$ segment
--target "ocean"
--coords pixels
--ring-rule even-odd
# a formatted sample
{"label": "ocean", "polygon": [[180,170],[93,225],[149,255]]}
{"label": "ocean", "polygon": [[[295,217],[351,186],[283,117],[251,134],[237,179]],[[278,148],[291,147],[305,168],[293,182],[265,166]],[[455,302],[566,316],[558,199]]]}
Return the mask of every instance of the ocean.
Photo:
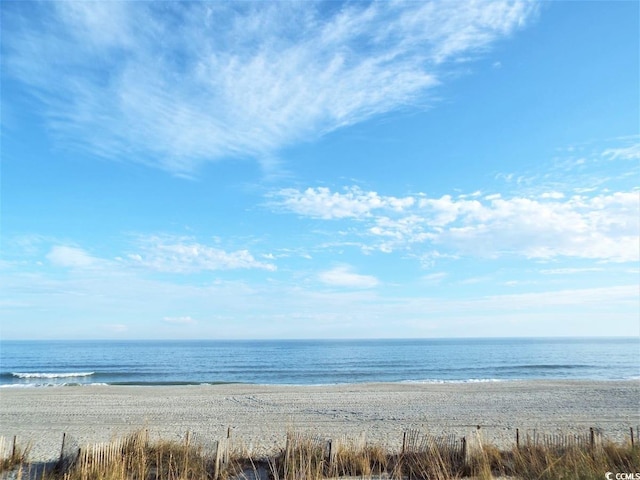
{"label": "ocean", "polygon": [[313,385],[376,382],[487,382],[542,379],[628,380],[640,378],[640,338],[483,338],[477,339],[336,340],[244,340],[227,341],[205,340],[179,341],[0,341],[0,388],[81,385],[185,385],[235,383],[286,385]]}

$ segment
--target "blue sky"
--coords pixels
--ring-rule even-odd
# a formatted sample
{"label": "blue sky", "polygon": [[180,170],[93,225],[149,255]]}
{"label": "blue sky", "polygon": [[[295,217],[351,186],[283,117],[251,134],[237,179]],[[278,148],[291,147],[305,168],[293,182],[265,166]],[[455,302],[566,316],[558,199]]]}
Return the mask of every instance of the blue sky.
{"label": "blue sky", "polygon": [[635,2],[232,2],[10,2],[2,2],[2,125],[0,306],[1,338],[321,338],[615,335],[637,336],[640,332],[639,277],[639,4]]}

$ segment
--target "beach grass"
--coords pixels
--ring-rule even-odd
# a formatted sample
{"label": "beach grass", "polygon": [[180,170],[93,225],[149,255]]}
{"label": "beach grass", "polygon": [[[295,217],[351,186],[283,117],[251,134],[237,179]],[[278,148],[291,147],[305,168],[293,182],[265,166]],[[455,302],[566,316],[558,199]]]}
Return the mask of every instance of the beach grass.
{"label": "beach grass", "polygon": [[473,457],[464,475],[484,480],[500,477],[547,480],[569,479],[600,480],[605,477],[605,472],[640,472],[640,449],[629,444],[619,444],[607,441],[602,447],[595,450],[582,447],[574,447],[564,450],[557,449],[549,446],[539,446],[501,451],[495,448],[487,448],[482,454]]}
{"label": "beach grass", "polygon": [[[366,442],[363,436],[333,442],[293,432],[288,432],[286,446],[271,456],[255,458],[243,448],[234,448],[230,442],[216,442],[208,448],[192,440],[187,432],[183,441],[149,440],[147,431],[141,430],[118,440],[87,446],[67,459],[61,458],[55,467],[42,471],[39,477],[43,480],[221,480],[241,479],[316,480],[331,478],[442,480],[470,478],[481,480],[497,478],[555,480],[560,479],[603,479],[606,472],[640,472],[640,448],[630,442],[618,443],[605,440],[597,444],[573,443],[568,445],[564,442],[520,445],[509,449],[500,449],[490,444],[476,442],[472,448],[449,441],[439,441],[427,436],[416,436],[419,441],[404,445],[402,451],[396,452]],[[27,478],[31,466],[27,458],[28,449],[17,447],[14,455],[0,463],[0,472],[19,472],[13,478]]]}
{"label": "beach grass", "polygon": [[[30,443],[24,446],[20,445],[16,442],[16,437],[13,438],[12,442],[7,443],[5,437],[0,437],[0,452],[4,452],[0,459],[0,473],[11,469],[17,466],[25,464],[27,461],[31,446]],[[8,454],[3,454],[8,451]]]}

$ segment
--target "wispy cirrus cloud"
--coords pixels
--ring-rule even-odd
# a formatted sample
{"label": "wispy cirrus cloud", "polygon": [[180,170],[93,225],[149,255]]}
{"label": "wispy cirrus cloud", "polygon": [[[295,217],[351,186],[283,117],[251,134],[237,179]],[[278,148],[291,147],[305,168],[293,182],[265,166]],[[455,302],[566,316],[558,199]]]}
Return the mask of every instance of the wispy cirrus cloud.
{"label": "wispy cirrus cloud", "polygon": [[634,160],[640,159],[640,134],[593,140],[578,144],[565,146],[557,149],[557,155],[528,172],[505,172],[497,173],[495,178],[505,183],[503,188],[514,193],[525,193],[530,197],[542,191],[547,195],[557,194],[566,195],[608,190],[618,191],[637,187],[637,179],[640,174],[640,163]]}
{"label": "wispy cirrus cloud", "polygon": [[626,147],[612,148],[608,149],[603,152],[603,156],[604,156],[613,160],[619,159],[630,160],[640,160],[640,143],[636,143]]}
{"label": "wispy cirrus cloud", "polygon": [[[516,256],[537,259],[568,257],[617,262],[637,261],[640,250],[640,194],[637,190],[622,192],[606,192],[577,195],[566,195],[560,192],[530,196],[503,197],[499,194],[479,196],[466,195],[431,198],[423,194],[401,198],[402,208],[394,208],[395,198],[347,188],[344,193],[309,188],[303,191],[288,189],[279,192],[281,200],[278,208],[314,218],[352,220],[357,222],[360,236],[367,239],[365,248],[389,252],[423,245],[445,254],[487,257]],[[394,202],[384,200],[393,198]]]}
{"label": "wispy cirrus cloud", "polygon": [[424,104],[425,97],[458,60],[466,60],[489,49],[493,43],[526,24],[538,8],[534,2],[511,0],[490,2],[382,2],[360,3],[310,2],[235,3],[189,2],[14,2],[3,6],[3,71],[26,85],[41,101],[48,126],[61,144],[120,161],[142,162],[178,174],[191,174],[204,162],[236,157],[270,158],[281,148],[408,105]]}

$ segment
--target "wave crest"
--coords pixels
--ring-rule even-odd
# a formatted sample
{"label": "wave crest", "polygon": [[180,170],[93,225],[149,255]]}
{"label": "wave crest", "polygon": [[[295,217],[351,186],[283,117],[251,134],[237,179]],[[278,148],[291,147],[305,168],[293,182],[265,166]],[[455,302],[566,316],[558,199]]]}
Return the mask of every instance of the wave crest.
{"label": "wave crest", "polygon": [[30,373],[12,372],[12,376],[23,379],[44,378],[48,379],[57,378],[80,377],[85,377],[94,375],[95,372],[65,372],[43,373]]}

